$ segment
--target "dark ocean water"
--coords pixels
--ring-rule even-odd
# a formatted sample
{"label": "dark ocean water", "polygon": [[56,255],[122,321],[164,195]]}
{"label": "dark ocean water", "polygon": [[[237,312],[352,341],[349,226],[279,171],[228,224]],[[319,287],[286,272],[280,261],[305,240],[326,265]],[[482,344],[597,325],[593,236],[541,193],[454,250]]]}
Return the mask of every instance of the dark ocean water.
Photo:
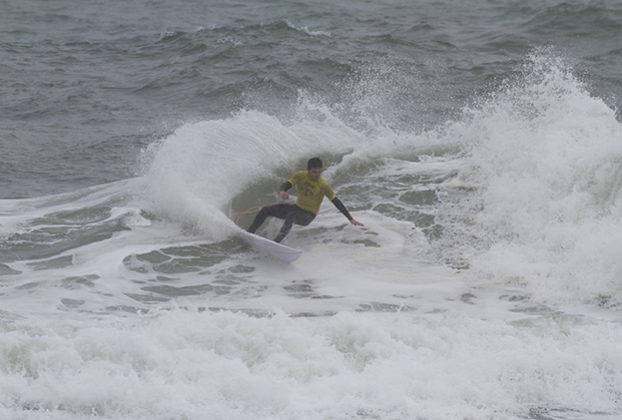
{"label": "dark ocean water", "polygon": [[518,71],[533,48],[545,48],[562,57],[593,94],[618,107],[622,93],[622,5],[615,1],[529,1],[521,2],[489,1],[286,2],[138,1],[134,2],[108,1],[1,1],[0,5],[0,137],[3,156],[0,171],[0,197],[33,197],[126,178],[141,173],[137,160],[143,148],[184,123],[226,116],[241,109],[258,109],[281,117],[293,113],[302,92],[343,110],[349,122],[364,113],[388,125],[415,130],[439,124],[456,115],[466,103],[496,89],[501,81]]}
{"label": "dark ocean water", "polygon": [[[233,419],[616,420],[622,417],[622,167],[622,2],[614,1],[259,1],[255,2],[75,0],[26,1],[0,1],[0,420],[160,419],[173,420]],[[364,228],[354,228],[327,201],[310,226],[295,226],[283,243],[302,250],[302,257],[289,266],[260,253],[234,235],[234,221],[245,228],[261,205],[275,203],[277,187],[314,154],[325,159],[325,177]],[[273,219],[258,232],[272,238],[281,226]]]}

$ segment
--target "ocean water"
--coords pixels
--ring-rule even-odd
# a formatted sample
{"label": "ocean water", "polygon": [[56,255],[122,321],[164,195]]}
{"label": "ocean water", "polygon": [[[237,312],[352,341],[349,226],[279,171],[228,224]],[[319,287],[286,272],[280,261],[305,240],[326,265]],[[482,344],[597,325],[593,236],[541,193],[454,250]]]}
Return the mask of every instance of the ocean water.
{"label": "ocean water", "polygon": [[[615,1],[302,1],[229,2],[164,0],[0,1],[0,419],[422,419],[610,420],[622,418],[622,104],[622,4]],[[315,154],[325,159],[325,176],[364,228],[354,228],[328,202],[310,226],[294,228],[284,243],[304,250],[301,258],[290,266],[268,258],[232,236],[234,221],[247,227],[259,206],[275,202],[279,184]],[[280,229],[274,220],[259,231],[270,238]]]}

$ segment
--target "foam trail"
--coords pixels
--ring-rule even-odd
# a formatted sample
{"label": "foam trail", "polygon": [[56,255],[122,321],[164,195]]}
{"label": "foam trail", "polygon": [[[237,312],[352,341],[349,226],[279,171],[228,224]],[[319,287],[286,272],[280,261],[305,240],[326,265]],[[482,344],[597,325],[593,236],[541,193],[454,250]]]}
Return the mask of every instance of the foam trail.
{"label": "foam trail", "polygon": [[285,21],[286,25],[290,28],[295,30],[306,34],[310,36],[319,36],[330,37],[331,33],[326,31],[318,30],[313,30],[311,29],[307,26],[302,26],[296,25],[288,21]]}

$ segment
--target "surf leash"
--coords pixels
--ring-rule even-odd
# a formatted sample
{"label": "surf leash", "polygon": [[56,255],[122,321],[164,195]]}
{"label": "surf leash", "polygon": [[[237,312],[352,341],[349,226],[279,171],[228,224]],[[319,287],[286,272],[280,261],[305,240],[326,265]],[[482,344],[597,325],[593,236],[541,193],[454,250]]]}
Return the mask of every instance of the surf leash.
{"label": "surf leash", "polygon": [[234,219],[234,223],[239,226],[239,222],[242,217],[252,213],[262,208],[263,206],[261,203],[260,204],[242,211],[236,215],[236,218]]}

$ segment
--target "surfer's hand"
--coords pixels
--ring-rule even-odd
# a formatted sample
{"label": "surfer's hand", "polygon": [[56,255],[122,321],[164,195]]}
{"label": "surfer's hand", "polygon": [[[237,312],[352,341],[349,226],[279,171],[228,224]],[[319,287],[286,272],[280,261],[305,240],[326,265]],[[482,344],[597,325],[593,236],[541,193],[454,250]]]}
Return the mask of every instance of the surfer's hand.
{"label": "surfer's hand", "polygon": [[281,191],[279,194],[280,198],[283,200],[288,200],[289,198],[289,193],[285,191]]}
{"label": "surfer's hand", "polygon": [[364,225],[355,219],[354,218],[350,220],[350,223],[355,226],[364,226]]}

